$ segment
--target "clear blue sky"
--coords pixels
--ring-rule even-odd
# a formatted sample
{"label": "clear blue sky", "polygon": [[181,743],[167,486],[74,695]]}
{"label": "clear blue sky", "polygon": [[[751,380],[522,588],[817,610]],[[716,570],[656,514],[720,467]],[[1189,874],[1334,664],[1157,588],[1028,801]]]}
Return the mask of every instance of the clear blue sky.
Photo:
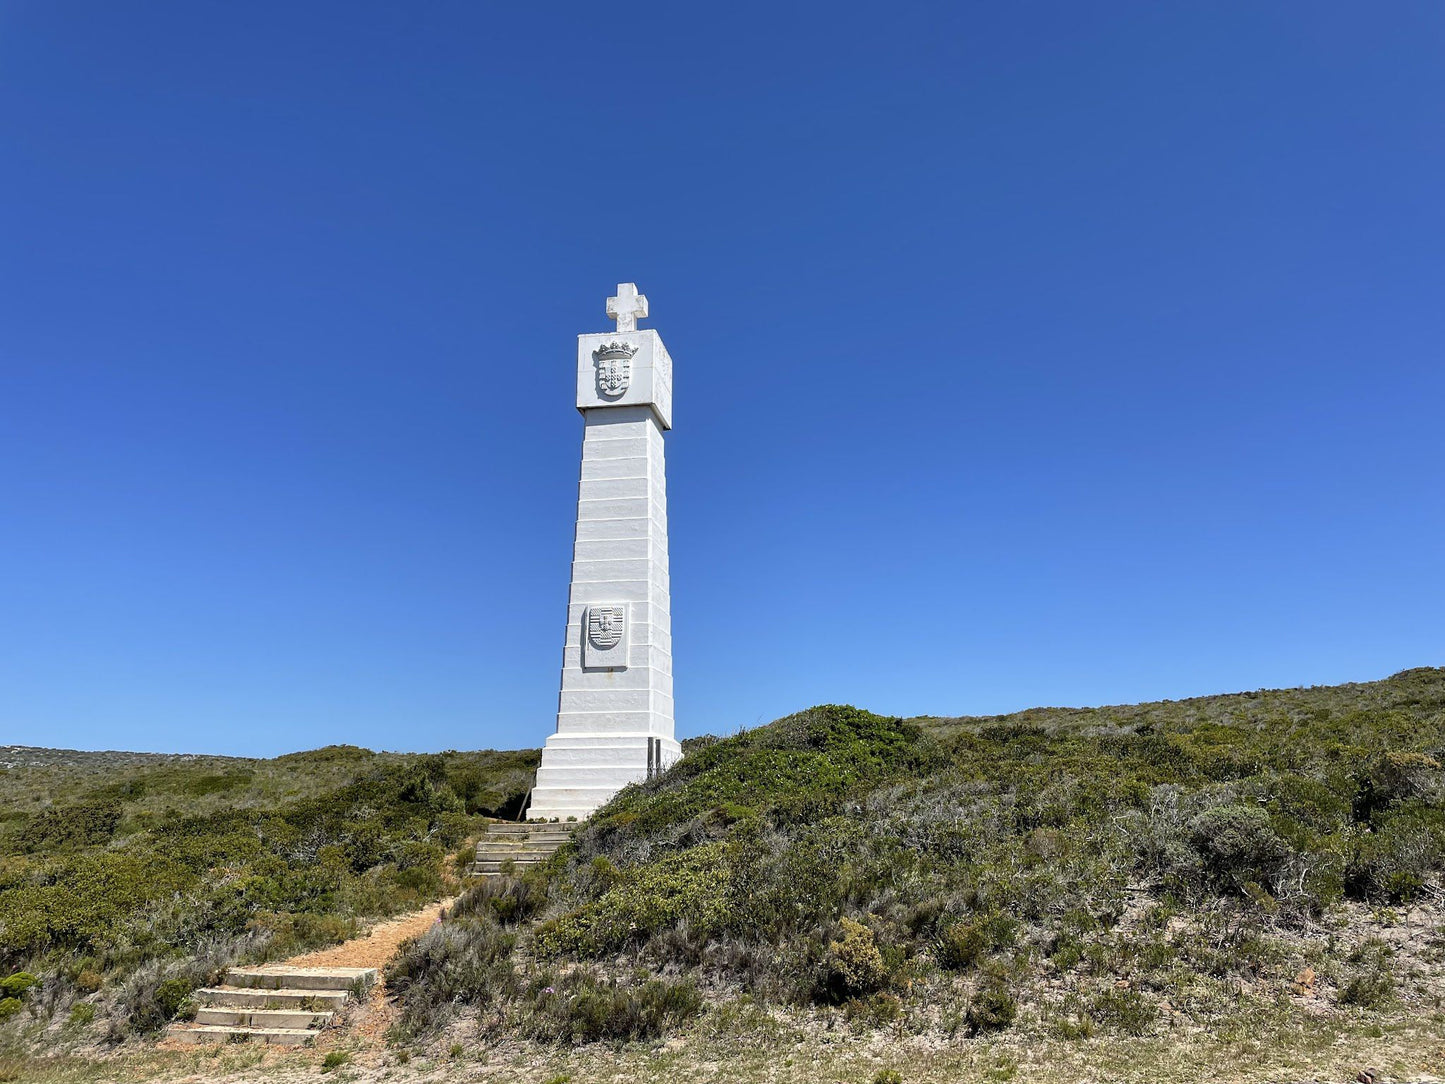
{"label": "clear blue sky", "polygon": [[984,713],[1376,678],[1409,666],[1445,664],[1445,243],[1445,7],[1438,3],[607,4],[110,2],[7,1],[0,21],[0,743],[268,754],[336,742],[409,750],[539,745],[554,726],[581,427],[571,401],[576,333],[604,329],[603,301],[620,279],[639,282],[676,364],[676,427],[668,443],[679,735],[733,731],[823,701],[895,713]]}

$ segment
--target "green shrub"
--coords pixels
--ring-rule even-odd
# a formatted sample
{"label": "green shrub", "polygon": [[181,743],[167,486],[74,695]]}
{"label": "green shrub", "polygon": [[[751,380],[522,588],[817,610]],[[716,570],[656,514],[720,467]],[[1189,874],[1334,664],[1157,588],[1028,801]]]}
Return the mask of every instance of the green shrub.
{"label": "green shrub", "polygon": [[723,928],[732,916],[730,905],[731,871],[723,844],[710,844],[665,857],[656,862],[623,870],[617,882],[594,901],[540,926],[535,935],[534,948],[542,957],[567,953],[593,957],[609,954],[662,930],[686,923],[696,936],[704,937]]}
{"label": "green shrub", "polygon": [[1393,952],[1388,945],[1375,938],[1355,948],[1348,956],[1349,969],[1337,997],[1341,1004],[1365,1008],[1379,1008],[1393,1001],[1395,990]]}
{"label": "green shrub", "polygon": [[902,1074],[898,1070],[887,1068],[879,1070],[873,1077],[873,1084],[902,1084],[903,1080]]}
{"label": "green shrub", "polygon": [[508,927],[529,921],[538,914],[547,901],[545,882],[537,875],[504,875],[488,876],[461,895],[451,907],[451,916],[457,918],[472,915],[485,915]]}
{"label": "green shrub", "polygon": [[1268,812],[1259,806],[1233,805],[1208,810],[1196,817],[1191,826],[1191,842],[1203,860],[1205,870],[1216,886],[1244,895],[1250,881],[1262,885],[1274,885],[1290,852],[1288,845],[1273,829]]}
{"label": "green shrub", "polygon": [[94,993],[100,989],[104,981],[103,976],[97,971],[91,968],[83,968],[76,976],[73,981],[76,989],[85,994]]}
{"label": "green shrub", "polygon": [[1054,1017],[1051,1023],[1051,1029],[1057,1037],[1071,1041],[1076,1041],[1091,1038],[1095,1033],[1095,1026],[1093,1018],[1086,1014],[1072,1015],[1067,1012]]}
{"label": "green shrub", "polygon": [[1357,790],[1352,806],[1358,820],[1371,820],[1391,806],[1405,801],[1422,799],[1439,801],[1445,778],[1441,763],[1434,757],[1424,752],[1398,749],[1384,751],[1365,761],[1357,775]]}
{"label": "green shrub", "polygon": [[254,778],[254,772],[243,771],[204,774],[186,781],[182,786],[183,793],[191,797],[202,797],[225,792],[248,785]]}
{"label": "green shrub", "polygon": [[33,816],[17,837],[18,850],[29,853],[51,852],[103,844],[111,839],[121,820],[122,810],[120,800],[112,794],[104,793],[95,799],[47,809]]}
{"label": "green shrub", "polygon": [[587,970],[575,970],[554,983],[532,991],[531,1002],[521,1020],[522,1034],[542,1041],[578,1044],[596,1041],[635,1041],[659,1037],[669,1028],[696,1016],[702,1009],[702,996],[691,982],[654,979],[628,985]]}
{"label": "green shrub", "polygon": [[178,977],[161,982],[155,989],[154,1000],[158,1015],[165,1021],[173,1019],[189,997],[194,987],[190,981]]}
{"label": "green shrub", "polygon": [[946,926],[940,935],[937,947],[938,963],[947,969],[961,971],[977,965],[987,953],[1006,947],[1012,943],[1017,927],[1015,920],[990,912],[967,920],[961,920]]}
{"label": "green shrub", "polygon": [[73,1027],[86,1027],[95,1022],[95,1006],[83,1001],[77,1001],[70,1009],[70,1014],[65,1020]]}
{"label": "green shrub", "polygon": [[1355,836],[1355,851],[1345,871],[1346,884],[1353,896],[1397,904],[1411,902],[1420,895],[1431,878],[1445,863],[1445,809],[1416,800],[1403,801],[1375,813],[1373,831]]}
{"label": "green shrub", "polygon": [[988,976],[981,983],[970,999],[966,1011],[965,1018],[970,1032],[975,1035],[1004,1029],[1012,1026],[1017,1014],[1017,1004],[1001,976]]}
{"label": "green shrub", "polygon": [[112,1014],[109,1037],[116,1041],[135,1035],[145,1035],[158,1032],[174,1019],[184,1006],[191,1004],[190,995],[204,977],[203,966],[194,961],[163,964],[153,963],[138,968],[123,985],[111,1007]]}
{"label": "green shrub", "polygon": [[351,1055],[344,1051],[335,1050],[327,1053],[322,1060],[320,1069],[323,1073],[332,1071],[348,1064],[351,1059]]}
{"label": "green shrub", "polygon": [[825,1000],[837,1002],[869,994],[881,988],[887,979],[887,967],[870,929],[851,918],[842,918],[839,923],[840,937],[829,942],[821,976],[820,991]]}
{"label": "green shrub", "polygon": [[0,981],[0,997],[14,998],[18,999],[23,998],[27,991],[37,985],[39,981],[35,975],[24,971],[15,973]]}
{"label": "green shrub", "polygon": [[851,1022],[864,1024],[873,1029],[877,1029],[896,1024],[903,1016],[903,1003],[899,997],[886,991],[879,991],[867,996],[855,997],[844,1004],[844,1017]]}
{"label": "green shrub", "polygon": [[440,1009],[455,1003],[490,1005],[513,996],[519,985],[512,957],[516,938],[487,919],[467,918],[436,925],[426,933],[404,944],[386,967],[385,978],[389,994],[400,1001],[402,1034],[424,1031],[440,1021]]}
{"label": "green shrub", "polygon": [[355,936],[357,931],[356,919],[333,914],[293,913],[271,914],[260,916],[253,924],[254,928],[270,934],[266,950],[268,958],[281,959],[313,949],[339,944]]}
{"label": "green shrub", "polygon": [[19,1013],[23,1009],[23,1004],[20,999],[13,997],[0,998],[0,1020],[8,1019]]}
{"label": "green shrub", "polygon": [[1151,1030],[1158,1017],[1158,1009],[1138,990],[1112,988],[1101,991],[1094,996],[1089,1007],[1090,1014],[1098,1023],[1130,1035],[1141,1036]]}
{"label": "green shrub", "polygon": [[987,951],[986,934],[977,924],[965,921],[960,921],[947,926],[939,937],[938,958],[940,965],[951,970],[964,970],[975,965]]}

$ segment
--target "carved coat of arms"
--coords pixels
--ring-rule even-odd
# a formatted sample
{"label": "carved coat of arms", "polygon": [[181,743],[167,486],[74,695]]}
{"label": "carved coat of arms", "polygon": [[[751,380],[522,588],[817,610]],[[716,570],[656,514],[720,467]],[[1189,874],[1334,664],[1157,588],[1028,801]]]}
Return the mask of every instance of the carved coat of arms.
{"label": "carved coat of arms", "polygon": [[597,387],[599,394],[605,397],[616,397],[625,393],[630,383],[633,356],[638,352],[638,347],[615,341],[598,348],[592,355],[597,368]]}
{"label": "carved coat of arms", "polygon": [[625,615],[622,606],[591,606],[588,610],[588,628],[587,632],[590,643],[599,650],[607,650],[617,645],[623,636]]}

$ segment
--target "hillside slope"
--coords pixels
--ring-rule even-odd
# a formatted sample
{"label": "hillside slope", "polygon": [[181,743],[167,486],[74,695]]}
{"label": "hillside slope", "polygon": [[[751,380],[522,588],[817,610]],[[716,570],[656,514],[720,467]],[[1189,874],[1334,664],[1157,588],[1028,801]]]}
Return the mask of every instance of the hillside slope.
{"label": "hillside slope", "polygon": [[[475,1003],[496,1030],[544,1037],[634,1037],[666,1031],[705,1006],[737,996],[814,1011],[834,1005],[858,1025],[978,1034],[1012,1027],[1077,1038],[1101,1031],[1145,1034],[1167,1026],[1257,1028],[1292,1016],[1436,1006],[1445,990],[1438,905],[1445,848],[1445,670],[1418,669],[1366,684],[1085,710],[1044,709],[988,719],[892,719],[845,707],[819,707],[722,741],[694,741],[687,757],[657,781],[628,789],[592,818],[547,868],[472,893],[453,927],[424,936],[394,969],[412,1027],[429,1027],[444,1004]],[[519,966],[509,952],[514,937],[526,951]]]}
{"label": "hillside slope", "polygon": [[42,1040],[68,1021],[67,1040],[86,1034],[120,1038],[156,1031],[184,1006],[187,995],[229,963],[274,959],[351,936],[360,921],[413,908],[441,896],[463,840],[480,831],[484,815],[515,814],[531,782],[539,755],[534,751],[400,755],[341,746],[267,760],[0,747],[0,1039]]}

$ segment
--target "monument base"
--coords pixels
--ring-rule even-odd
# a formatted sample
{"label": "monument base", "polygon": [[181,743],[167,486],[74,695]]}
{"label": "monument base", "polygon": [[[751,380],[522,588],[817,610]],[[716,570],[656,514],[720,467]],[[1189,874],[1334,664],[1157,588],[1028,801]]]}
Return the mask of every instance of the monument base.
{"label": "monument base", "polygon": [[681,746],[674,738],[643,733],[581,734],[555,734],[547,739],[525,819],[584,819],[607,802],[628,784],[643,782],[664,771],[681,757]]}

